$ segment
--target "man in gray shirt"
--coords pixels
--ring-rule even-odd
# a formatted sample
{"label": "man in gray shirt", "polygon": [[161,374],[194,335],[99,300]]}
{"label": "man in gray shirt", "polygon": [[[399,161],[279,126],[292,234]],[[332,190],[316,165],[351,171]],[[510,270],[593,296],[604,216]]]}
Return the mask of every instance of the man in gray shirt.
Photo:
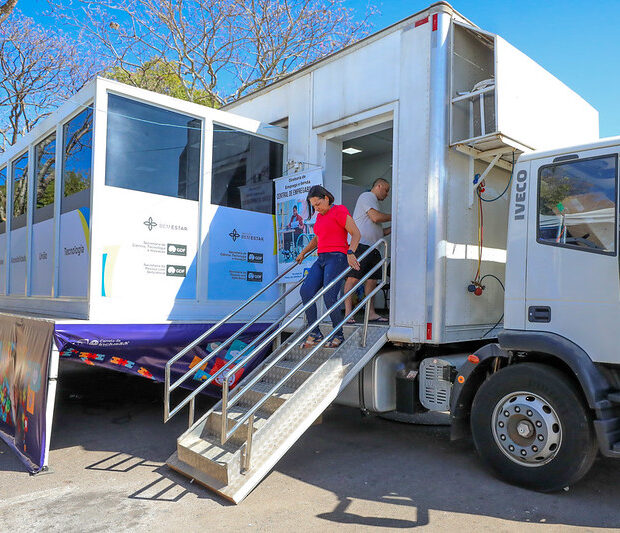
{"label": "man in gray shirt", "polygon": [[[379,239],[390,233],[391,228],[383,228],[382,223],[391,221],[391,215],[379,211],[379,201],[383,201],[388,196],[390,189],[389,183],[384,178],[379,178],[374,181],[371,191],[362,193],[358,198],[353,215],[353,218],[361,233],[361,239],[356,251],[358,257]],[[360,270],[350,272],[345,284],[344,291],[347,292],[381,260],[381,256],[378,250],[374,248],[360,263]],[[377,287],[377,280],[381,278],[381,268],[379,268],[365,281],[364,288],[366,296]],[[388,323],[388,319],[377,314],[374,307],[373,299],[370,300],[369,320]],[[345,315],[352,311],[352,298],[348,297],[345,301]],[[348,322],[355,322],[352,318]]]}

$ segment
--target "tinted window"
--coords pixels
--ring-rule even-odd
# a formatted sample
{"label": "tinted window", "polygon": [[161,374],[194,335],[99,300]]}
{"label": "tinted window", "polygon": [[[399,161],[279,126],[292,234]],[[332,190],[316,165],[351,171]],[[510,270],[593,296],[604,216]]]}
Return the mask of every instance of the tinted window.
{"label": "tinted window", "polygon": [[53,211],[55,187],[55,160],[56,140],[55,134],[49,136],[35,147],[35,165],[36,191],[34,221],[35,223],[47,219],[53,218]]}
{"label": "tinted window", "polygon": [[201,121],[192,117],[110,94],[108,98],[106,174],[106,185],[163,195],[194,200],[198,200],[199,191],[201,127]]}
{"label": "tinted window", "polygon": [[7,167],[3,167],[5,168],[0,169],[0,233],[6,232],[6,218],[7,196],[7,189],[6,185],[7,175]]}
{"label": "tinted window", "polygon": [[542,243],[591,251],[614,253],[616,238],[617,155],[578,160],[542,167],[539,172],[538,233],[538,241]]}
{"label": "tinted window", "polygon": [[90,203],[91,166],[92,144],[93,110],[89,107],[66,124],[63,129],[63,156],[64,160],[63,169],[63,193],[61,209],[63,213],[83,207],[88,207]]}
{"label": "tinted window", "polygon": [[25,153],[13,162],[13,206],[12,229],[16,229],[26,225],[27,200],[28,192],[28,154]]}
{"label": "tinted window", "polygon": [[218,205],[274,214],[273,179],[282,176],[283,145],[242,132],[214,124],[211,203]]}

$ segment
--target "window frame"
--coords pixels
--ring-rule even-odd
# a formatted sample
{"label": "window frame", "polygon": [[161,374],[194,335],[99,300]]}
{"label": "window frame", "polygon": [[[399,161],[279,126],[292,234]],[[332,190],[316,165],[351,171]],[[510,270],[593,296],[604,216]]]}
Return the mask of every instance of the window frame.
{"label": "window frame", "polygon": [[3,221],[0,220],[0,235],[7,233],[8,229],[9,214],[11,214],[8,209],[9,205],[9,192],[10,188],[9,177],[9,165],[8,161],[1,165],[0,166],[0,173],[3,169],[5,173],[5,211],[6,219]]}
{"label": "window frame", "polygon": [[111,96],[126,100],[192,119],[200,122],[200,133],[199,148],[200,152],[198,164],[198,190],[196,199],[170,195],[161,193],[126,187],[107,183],[107,164],[108,148],[107,143],[109,123],[107,120],[105,130],[106,148],[104,156],[106,161],[103,179],[103,184],[107,187],[111,187],[122,190],[155,195],[170,198],[195,202],[199,203],[201,200],[204,174],[203,169],[205,159],[204,149],[205,131],[209,120],[203,116],[186,110],[164,105],[158,102],[144,99],[131,94],[117,91],[111,89],[106,91],[106,116],[109,112],[109,101]]}
{"label": "window frame", "polygon": [[[211,167],[209,171],[210,176],[209,191],[209,204],[216,207],[222,207],[255,213],[260,213],[275,216],[275,213],[266,213],[259,211],[246,210],[241,207],[235,207],[213,203],[213,162],[214,131],[217,126],[226,128],[235,133],[241,133],[280,145],[282,148],[282,158],[280,171],[280,175],[269,179],[273,188],[275,185],[275,180],[284,176],[287,160],[287,151],[288,143],[283,141],[254,132],[242,129],[237,126],[215,120],[211,120],[211,140],[212,138],[211,148],[210,163]],[[274,188],[273,207],[275,211],[275,190]]]}
{"label": "window frame", "polygon": [[[50,204],[40,207],[37,206],[38,200],[37,193],[39,185],[38,178],[38,167],[37,154],[39,145],[53,136],[54,148],[53,156],[54,160],[54,180],[57,179],[58,162],[56,160],[58,141],[56,129],[48,131],[45,135],[41,136],[37,141],[32,144],[33,150],[33,165],[37,165],[33,170],[33,178],[32,183],[34,188],[32,201],[33,221],[33,225],[43,221],[53,219],[55,218],[56,196],[56,188],[54,185],[54,193],[53,200]],[[37,216],[41,214],[41,210],[47,208],[48,212],[51,205],[51,215],[45,215],[45,217]]]}
{"label": "window frame", "polygon": [[[26,149],[18,154],[10,160],[10,172],[11,210],[10,230],[13,231],[28,226],[29,206],[30,182],[31,168],[32,164],[30,160],[30,145]],[[15,171],[17,163],[24,157],[26,158],[26,175],[25,179],[26,183],[26,192],[25,211],[19,215],[15,215],[15,198],[16,182]],[[7,214],[7,220],[9,218]]]}
{"label": "window frame", "polygon": [[[561,161],[556,161],[540,166],[537,173],[536,198],[536,242],[542,245],[585,252],[614,257],[618,254],[618,197],[619,165],[619,156],[617,152],[612,152],[584,158],[579,157]],[[615,205],[614,214],[614,250],[610,251],[593,249],[572,244],[554,243],[540,238],[540,220],[542,171],[546,169],[568,164],[602,159],[613,158],[615,165],[615,174],[614,201]]]}
{"label": "window frame", "polygon": [[[59,195],[57,200],[60,205],[60,215],[70,212],[76,209],[74,206],[65,204],[67,199],[82,191],[65,196],[66,185],[67,157],[66,145],[68,137],[67,132],[69,124],[90,109],[92,112],[92,122],[90,130],[91,139],[89,173],[89,187],[83,190],[88,190],[90,198],[88,204],[92,203],[93,174],[94,170],[93,160],[93,156],[95,149],[95,118],[96,110],[94,101],[89,101],[59,122],[60,135],[57,135],[56,141],[60,151],[61,157],[60,161],[56,161],[57,178],[60,182],[59,187]],[[57,172],[60,168],[60,173]]]}

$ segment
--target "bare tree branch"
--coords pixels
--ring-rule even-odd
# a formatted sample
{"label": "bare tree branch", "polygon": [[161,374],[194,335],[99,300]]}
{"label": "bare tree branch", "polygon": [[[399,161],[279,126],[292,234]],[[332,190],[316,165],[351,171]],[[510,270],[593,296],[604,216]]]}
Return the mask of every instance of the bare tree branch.
{"label": "bare tree branch", "polygon": [[6,20],[10,16],[17,4],[17,0],[5,0],[4,4],[0,5],[0,24]]}
{"label": "bare tree branch", "polygon": [[36,24],[33,20],[16,12],[13,16],[0,26],[0,151],[4,150],[7,144],[14,144],[18,137],[29,131],[42,119],[51,113],[53,109],[77,92],[93,75],[100,67],[82,56],[76,43],[64,35]]}
{"label": "bare tree branch", "polygon": [[345,7],[344,0],[76,0],[71,6],[60,0],[49,0],[56,17],[78,29],[83,41],[91,44],[102,61],[123,71],[128,83],[141,84],[140,76],[133,76],[143,65],[164,64],[174,69],[188,100],[205,95],[216,105],[223,104],[276,81],[284,75],[356,41],[369,32],[369,20],[375,11],[372,7],[358,20],[353,10]]}

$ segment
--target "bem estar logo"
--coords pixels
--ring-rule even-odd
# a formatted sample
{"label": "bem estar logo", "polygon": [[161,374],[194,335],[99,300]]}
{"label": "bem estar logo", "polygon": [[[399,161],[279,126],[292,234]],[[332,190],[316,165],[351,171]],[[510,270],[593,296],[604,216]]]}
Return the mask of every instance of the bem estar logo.
{"label": "bem estar logo", "polygon": [[232,238],[233,242],[237,242],[236,241],[241,235],[237,232],[236,227],[230,234],[229,232],[229,236]]}
{"label": "bem estar logo", "polygon": [[151,230],[158,225],[157,224],[152,218],[153,217],[149,217],[148,220],[144,221],[144,225],[146,225],[149,231],[153,231]]}

